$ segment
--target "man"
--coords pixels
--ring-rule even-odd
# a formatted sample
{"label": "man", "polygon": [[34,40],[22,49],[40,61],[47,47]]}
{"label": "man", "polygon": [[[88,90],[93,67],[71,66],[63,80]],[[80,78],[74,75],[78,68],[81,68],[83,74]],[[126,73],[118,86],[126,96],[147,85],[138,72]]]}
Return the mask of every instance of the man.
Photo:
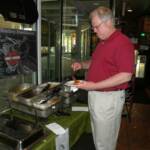
{"label": "man", "polygon": [[91,117],[91,124],[94,142],[96,150],[115,150],[120,126],[121,118],[122,111],[125,99],[125,90],[128,86],[128,83],[131,79],[134,69],[134,50],[133,46],[128,37],[116,29],[114,25],[114,20],[112,12],[109,8],[103,7],[99,7],[91,12],[90,16],[92,27],[94,31],[97,35],[100,40],[94,52],[93,52],[91,60],[86,61],[82,62],[76,62],[72,64],[72,69],[75,71],[81,69],[88,69],[87,76],[85,81],[75,86],[82,89],[88,90],[88,101],[89,109]]}

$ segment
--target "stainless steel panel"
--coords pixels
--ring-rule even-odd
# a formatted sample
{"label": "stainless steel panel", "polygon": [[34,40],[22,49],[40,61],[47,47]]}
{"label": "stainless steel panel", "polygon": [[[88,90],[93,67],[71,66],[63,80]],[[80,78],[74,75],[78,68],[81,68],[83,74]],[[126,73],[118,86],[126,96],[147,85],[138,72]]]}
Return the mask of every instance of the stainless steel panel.
{"label": "stainless steel panel", "polygon": [[0,145],[3,145],[0,148],[0,150],[3,146],[4,149],[6,147],[7,150],[11,149],[20,150],[25,148],[29,149],[26,147],[31,147],[32,144],[36,142],[41,138],[44,136],[44,132],[42,128],[38,125],[31,122],[26,121],[16,117],[12,116],[8,114],[5,114],[0,116],[0,123],[1,121],[0,128]]}

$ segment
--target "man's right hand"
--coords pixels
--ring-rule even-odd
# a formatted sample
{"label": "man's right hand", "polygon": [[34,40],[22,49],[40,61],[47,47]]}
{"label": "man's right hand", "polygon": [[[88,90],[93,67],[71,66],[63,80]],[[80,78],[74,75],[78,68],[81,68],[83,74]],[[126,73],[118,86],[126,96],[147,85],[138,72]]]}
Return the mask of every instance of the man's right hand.
{"label": "man's right hand", "polygon": [[82,69],[82,64],[79,62],[74,62],[71,66],[71,68],[74,70],[72,71],[76,71]]}

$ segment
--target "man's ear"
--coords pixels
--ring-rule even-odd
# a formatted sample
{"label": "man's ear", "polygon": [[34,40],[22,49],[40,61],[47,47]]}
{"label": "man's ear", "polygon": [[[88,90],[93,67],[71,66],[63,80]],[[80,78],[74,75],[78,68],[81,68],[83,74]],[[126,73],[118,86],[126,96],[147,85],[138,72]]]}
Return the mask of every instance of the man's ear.
{"label": "man's ear", "polygon": [[113,24],[112,20],[110,19],[109,19],[105,21],[105,25],[108,26],[112,26]]}

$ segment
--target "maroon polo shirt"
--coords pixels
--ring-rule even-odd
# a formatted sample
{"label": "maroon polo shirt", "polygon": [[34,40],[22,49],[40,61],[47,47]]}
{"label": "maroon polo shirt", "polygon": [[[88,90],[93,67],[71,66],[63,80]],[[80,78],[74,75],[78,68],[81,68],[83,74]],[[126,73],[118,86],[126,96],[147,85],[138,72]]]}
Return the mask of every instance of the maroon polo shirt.
{"label": "maroon polo shirt", "polygon": [[[108,39],[100,42],[97,46],[95,50],[92,55],[92,59],[90,67],[87,74],[87,80],[89,81],[98,82],[107,79],[112,76],[119,73],[124,72],[126,72],[133,73],[134,69],[134,49],[133,45],[128,37],[121,33],[120,31],[116,30]],[[101,89],[104,90],[109,91],[121,89],[125,89],[128,87],[128,83],[126,83],[113,87],[105,89]]]}

